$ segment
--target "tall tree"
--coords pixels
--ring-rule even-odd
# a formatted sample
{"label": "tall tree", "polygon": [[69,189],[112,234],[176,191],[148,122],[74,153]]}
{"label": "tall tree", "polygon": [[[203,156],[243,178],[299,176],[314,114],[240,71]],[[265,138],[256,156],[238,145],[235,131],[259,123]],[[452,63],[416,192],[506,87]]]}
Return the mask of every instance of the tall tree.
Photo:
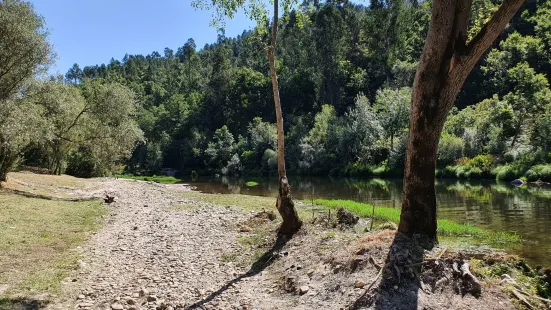
{"label": "tall tree", "polygon": [[[276,53],[279,19],[279,0],[273,0],[273,19],[271,29],[271,38],[270,43],[266,47],[269,65],[269,72],[272,83],[273,96],[274,100],[277,124],[278,144],[277,148],[279,193],[276,204],[278,210],[283,220],[279,233],[286,235],[291,235],[299,230],[302,225],[302,221],[298,217],[291,194],[290,187],[286,173],[285,161],[284,130],[283,118],[279,92],[279,86],[276,68]],[[232,18],[238,8],[245,6],[246,1],[238,0],[213,0],[212,2],[216,7],[216,16],[219,21],[226,17]],[[254,0],[250,0],[247,7],[251,17],[258,22],[258,26],[257,31],[262,31],[264,25],[268,23],[267,11],[262,3]],[[282,5],[285,10],[289,11],[293,3],[293,0],[283,0]],[[208,7],[205,1],[198,0],[193,2],[195,6],[202,7]]]}
{"label": "tall tree", "polygon": [[0,49],[0,103],[8,99],[17,92],[24,82],[35,75],[40,69],[45,67],[50,61],[51,51],[51,47],[46,38],[47,34],[44,28],[44,21],[42,17],[36,14],[32,4],[18,0],[0,0],[0,36],[1,40]]}
{"label": "tall tree", "polygon": [[437,241],[436,197],[434,188],[435,166],[438,144],[445,120],[465,80],[479,59],[495,40],[522,5],[525,0],[505,0],[499,8],[472,39],[468,41],[468,29],[472,0],[434,0],[433,5],[430,26],[415,78],[411,102],[409,134],[404,181],[402,212],[398,231],[410,236],[418,235],[427,237],[429,248]]}

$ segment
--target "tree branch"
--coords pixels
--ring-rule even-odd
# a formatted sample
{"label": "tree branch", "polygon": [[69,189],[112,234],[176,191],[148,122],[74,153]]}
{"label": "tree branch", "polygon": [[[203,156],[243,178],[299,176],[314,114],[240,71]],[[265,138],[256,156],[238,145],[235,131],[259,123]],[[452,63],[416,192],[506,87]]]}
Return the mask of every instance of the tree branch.
{"label": "tree branch", "polygon": [[466,50],[463,57],[467,57],[464,60],[468,68],[472,68],[485,51],[490,47],[498,36],[503,30],[515,14],[520,8],[526,0],[505,0],[502,4],[480,31],[467,45]]}

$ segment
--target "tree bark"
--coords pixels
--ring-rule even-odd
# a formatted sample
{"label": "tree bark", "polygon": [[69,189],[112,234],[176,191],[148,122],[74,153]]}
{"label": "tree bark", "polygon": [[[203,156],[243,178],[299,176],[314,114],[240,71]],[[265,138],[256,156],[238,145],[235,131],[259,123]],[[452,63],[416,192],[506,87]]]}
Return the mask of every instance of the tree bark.
{"label": "tree bark", "polygon": [[433,4],[430,26],[415,78],[412,96],[410,115],[409,134],[404,179],[402,210],[398,231],[409,236],[422,236],[427,242],[422,244],[429,249],[437,242],[437,227],[436,198],[434,186],[436,154],[441,132],[448,113],[453,106],[457,95],[469,73],[482,55],[491,45],[525,1],[523,0],[506,0],[471,41],[467,43],[467,30],[472,0],[435,0]]}
{"label": "tree bark", "polygon": [[291,235],[297,232],[301,228],[302,223],[297,214],[291,194],[290,188],[286,174],[285,161],[284,132],[283,119],[279,93],[279,88],[275,64],[275,52],[277,40],[278,20],[279,16],[278,11],[279,5],[278,0],[274,0],[274,10],[272,30],[272,37],[271,44],[268,48],[268,58],[273,91],[277,123],[277,127],[278,143],[277,147],[278,165],[278,174],[279,196],[278,195],[276,206],[283,220],[280,228],[279,233],[286,235]]}

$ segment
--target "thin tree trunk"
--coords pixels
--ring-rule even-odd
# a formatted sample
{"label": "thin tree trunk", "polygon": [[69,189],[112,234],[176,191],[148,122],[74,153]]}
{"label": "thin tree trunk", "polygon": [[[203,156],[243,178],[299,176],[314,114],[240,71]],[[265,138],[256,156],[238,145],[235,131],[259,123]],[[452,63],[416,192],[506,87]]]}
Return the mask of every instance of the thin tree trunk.
{"label": "thin tree trunk", "polygon": [[279,194],[276,205],[279,212],[283,220],[282,224],[279,230],[280,234],[291,235],[298,231],[302,225],[302,223],[297,214],[291,194],[290,188],[286,174],[285,161],[284,134],[283,119],[279,93],[279,88],[275,65],[275,52],[277,40],[278,18],[278,0],[274,0],[274,18],[272,28],[272,42],[268,49],[268,56],[273,92],[277,123],[278,144],[277,148],[278,162],[278,176]]}
{"label": "thin tree trunk", "polygon": [[409,133],[404,179],[402,211],[398,231],[410,236],[420,236],[428,242],[422,244],[429,249],[437,242],[436,199],[434,184],[436,155],[441,132],[448,113],[455,101],[457,95],[469,73],[482,55],[490,46],[524,2],[524,0],[506,0],[471,41],[467,42],[467,30],[472,0],[434,0],[430,25],[426,41],[416,73],[411,103]]}

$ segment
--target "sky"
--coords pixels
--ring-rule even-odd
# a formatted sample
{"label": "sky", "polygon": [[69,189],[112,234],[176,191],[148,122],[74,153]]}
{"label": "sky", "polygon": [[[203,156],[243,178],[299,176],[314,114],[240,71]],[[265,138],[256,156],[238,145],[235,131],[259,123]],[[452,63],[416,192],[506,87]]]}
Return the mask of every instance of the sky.
{"label": "sky", "polygon": [[[111,58],[122,59],[125,54],[149,54],[155,50],[162,54],[166,46],[175,51],[190,38],[194,39],[199,50],[207,43],[214,43],[217,38],[217,30],[209,25],[213,12],[198,10],[191,7],[191,0],[162,0],[156,1],[130,0],[31,0],[37,13],[44,17],[49,34],[49,41],[53,44],[57,57],[56,64],[51,67],[50,74],[65,73],[75,62],[81,67],[109,62]],[[225,33],[227,37],[235,37],[256,24],[241,13],[226,23]]]}

